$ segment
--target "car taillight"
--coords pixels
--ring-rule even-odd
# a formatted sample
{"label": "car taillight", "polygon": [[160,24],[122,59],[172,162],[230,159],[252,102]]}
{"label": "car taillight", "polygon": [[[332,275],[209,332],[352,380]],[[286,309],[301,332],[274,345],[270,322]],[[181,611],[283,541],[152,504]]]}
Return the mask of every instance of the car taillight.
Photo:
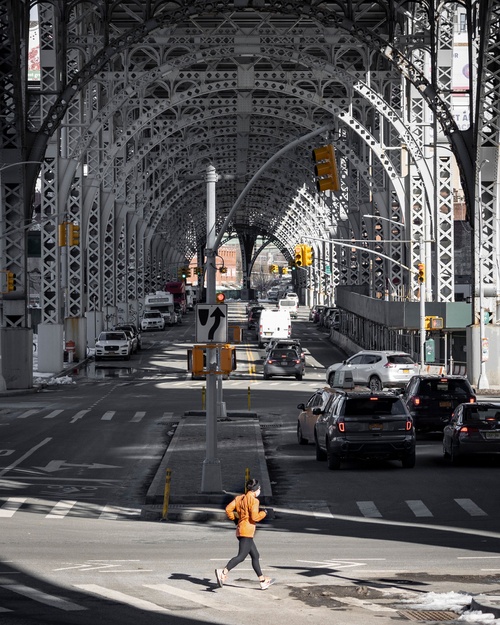
{"label": "car taillight", "polygon": [[345,423],[343,418],[339,418],[337,422],[337,427],[340,433],[341,432],[345,432]]}
{"label": "car taillight", "polygon": [[413,426],[413,423],[411,419],[407,419],[406,424],[406,431],[411,431]]}
{"label": "car taillight", "polygon": [[416,396],[412,399],[414,406],[419,406],[421,402],[421,401],[420,397]]}
{"label": "car taillight", "polygon": [[268,362],[268,364],[274,364],[276,361],[272,359],[269,359]]}
{"label": "car taillight", "polygon": [[466,426],[462,426],[459,431],[460,434],[465,434],[470,435],[479,432],[479,429],[474,427]]}
{"label": "car taillight", "polygon": [[383,366],[386,368],[392,368],[396,366],[396,365],[390,362],[388,362]]}
{"label": "car taillight", "polygon": [[300,359],[295,359],[292,361],[296,364],[299,364],[300,363]]}

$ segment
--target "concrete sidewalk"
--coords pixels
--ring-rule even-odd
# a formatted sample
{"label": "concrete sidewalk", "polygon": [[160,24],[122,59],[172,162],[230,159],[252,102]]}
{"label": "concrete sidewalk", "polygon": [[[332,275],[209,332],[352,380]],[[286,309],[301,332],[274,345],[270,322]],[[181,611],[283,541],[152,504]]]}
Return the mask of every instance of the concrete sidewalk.
{"label": "concrete sidewalk", "polygon": [[206,422],[205,413],[201,411],[185,414],[179,423],[148,491],[141,515],[144,520],[160,520],[163,514],[167,468],[171,470],[170,495],[168,502],[167,520],[192,520],[197,521],[222,520],[226,519],[224,508],[234,496],[244,491],[245,477],[248,468],[251,477],[259,480],[262,489],[260,498],[261,504],[270,505],[272,496],[270,479],[268,473],[258,416],[252,412],[228,412],[226,417],[217,420],[217,456],[220,461],[222,480],[222,491],[215,493],[201,493],[203,463],[206,456]]}

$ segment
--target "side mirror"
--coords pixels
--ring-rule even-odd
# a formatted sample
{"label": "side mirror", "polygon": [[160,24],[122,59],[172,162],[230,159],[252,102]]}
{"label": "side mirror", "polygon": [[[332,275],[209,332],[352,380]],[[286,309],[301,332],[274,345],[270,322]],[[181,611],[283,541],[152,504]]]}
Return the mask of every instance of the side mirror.
{"label": "side mirror", "polygon": [[300,410],[305,410],[305,405],[302,403],[301,403],[297,405],[297,408]]}

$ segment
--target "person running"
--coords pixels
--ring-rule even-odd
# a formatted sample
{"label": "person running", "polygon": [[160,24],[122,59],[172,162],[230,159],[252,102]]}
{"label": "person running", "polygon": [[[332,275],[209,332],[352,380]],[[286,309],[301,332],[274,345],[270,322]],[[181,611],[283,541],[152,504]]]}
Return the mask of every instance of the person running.
{"label": "person running", "polygon": [[245,560],[250,554],[253,569],[258,577],[261,589],[265,590],[276,581],[263,575],[259,562],[260,555],[253,539],[256,529],[256,523],[265,518],[268,512],[259,510],[259,504],[260,486],[257,480],[251,478],[246,485],[246,493],[238,496],[225,508],[228,518],[237,524],[236,535],[239,542],[238,554],[227,563],[224,569],[214,569],[218,585],[222,588],[228,577],[229,571]]}

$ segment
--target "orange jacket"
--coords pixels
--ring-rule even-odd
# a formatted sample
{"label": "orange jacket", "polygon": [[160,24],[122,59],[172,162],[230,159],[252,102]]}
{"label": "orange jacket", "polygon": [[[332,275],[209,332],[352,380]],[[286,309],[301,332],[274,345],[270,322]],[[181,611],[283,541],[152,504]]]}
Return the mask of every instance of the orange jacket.
{"label": "orange jacket", "polygon": [[265,518],[267,512],[259,510],[259,501],[252,491],[248,491],[247,493],[236,497],[225,509],[229,519],[234,521],[237,517],[238,521],[236,535],[240,537],[253,537],[256,529],[256,523]]}

